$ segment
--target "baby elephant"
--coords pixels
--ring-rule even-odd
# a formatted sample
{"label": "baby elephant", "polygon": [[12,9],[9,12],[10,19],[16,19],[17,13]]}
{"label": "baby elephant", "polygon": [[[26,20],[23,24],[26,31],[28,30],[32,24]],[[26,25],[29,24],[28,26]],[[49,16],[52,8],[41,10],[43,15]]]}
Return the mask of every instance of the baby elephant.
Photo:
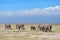
{"label": "baby elephant", "polygon": [[5,24],[5,29],[11,29],[11,24]]}
{"label": "baby elephant", "polygon": [[31,26],[31,32],[33,29],[33,31],[37,28],[35,26]]}

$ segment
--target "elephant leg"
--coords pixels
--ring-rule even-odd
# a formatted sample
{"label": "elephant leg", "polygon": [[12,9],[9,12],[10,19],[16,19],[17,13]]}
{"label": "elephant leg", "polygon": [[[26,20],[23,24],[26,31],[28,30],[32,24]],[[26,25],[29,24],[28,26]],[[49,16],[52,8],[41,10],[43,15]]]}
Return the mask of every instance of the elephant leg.
{"label": "elephant leg", "polygon": [[20,30],[20,27],[17,28]]}
{"label": "elephant leg", "polygon": [[9,29],[11,29],[10,25],[8,28]]}
{"label": "elephant leg", "polygon": [[22,27],[22,31],[23,30],[26,28]]}
{"label": "elephant leg", "polygon": [[31,28],[32,31],[34,31],[34,28]]}
{"label": "elephant leg", "polygon": [[50,32],[52,32],[50,28],[49,31]]}
{"label": "elephant leg", "polygon": [[45,31],[45,28],[44,27],[40,28],[43,30],[41,31]]}
{"label": "elephant leg", "polygon": [[33,28],[33,32],[35,29],[36,28]]}
{"label": "elephant leg", "polygon": [[31,30],[33,31],[35,29],[32,28]]}
{"label": "elephant leg", "polygon": [[48,32],[48,28],[46,28],[46,32]]}
{"label": "elephant leg", "polygon": [[43,27],[43,31],[46,32],[47,31],[46,28]]}
{"label": "elephant leg", "polygon": [[40,28],[38,29],[41,31],[44,29]]}
{"label": "elephant leg", "polygon": [[36,29],[34,26],[34,31]]}
{"label": "elephant leg", "polygon": [[53,31],[51,31],[52,27],[51,26],[49,30],[51,32]]}

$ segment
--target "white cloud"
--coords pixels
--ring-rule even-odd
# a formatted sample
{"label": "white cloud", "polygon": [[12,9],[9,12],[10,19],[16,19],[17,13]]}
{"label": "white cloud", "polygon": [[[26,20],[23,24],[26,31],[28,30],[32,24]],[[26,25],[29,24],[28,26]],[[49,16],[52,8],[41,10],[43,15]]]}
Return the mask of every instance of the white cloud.
{"label": "white cloud", "polygon": [[0,16],[17,16],[30,15],[60,15],[60,6],[54,6],[56,7],[51,7],[40,9],[42,8],[38,8],[25,10],[17,11],[19,10],[15,11],[4,11],[0,12]]}

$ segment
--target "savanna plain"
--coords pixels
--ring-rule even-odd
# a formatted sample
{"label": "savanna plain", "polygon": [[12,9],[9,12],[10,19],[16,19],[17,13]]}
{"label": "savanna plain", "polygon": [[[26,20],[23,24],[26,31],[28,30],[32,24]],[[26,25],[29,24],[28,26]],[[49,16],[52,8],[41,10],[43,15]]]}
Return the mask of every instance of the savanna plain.
{"label": "savanna plain", "polygon": [[[0,24],[0,40],[60,40],[60,24],[52,24],[52,32],[47,32],[39,31],[37,28],[37,26],[40,24],[25,24],[25,30],[17,30],[16,28],[16,24],[11,24],[11,28],[13,29],[9,30],[5,30],[5,26],[4,25],[6,24]],[[30,27],[31,25],[35,25],[36,29],[35,31],[31,31]]]}

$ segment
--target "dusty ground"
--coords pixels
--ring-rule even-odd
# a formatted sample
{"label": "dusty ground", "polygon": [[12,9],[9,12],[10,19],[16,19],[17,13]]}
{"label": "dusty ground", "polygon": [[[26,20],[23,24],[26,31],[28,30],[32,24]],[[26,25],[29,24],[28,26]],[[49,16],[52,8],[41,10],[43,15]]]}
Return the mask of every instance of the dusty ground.
{"label": "dusty ground", "polygon": [[36,31],[31,31],[30,28],[31,25],[35,25],[37,27],[38,24],[26,24],[25,26],[25,30],[21,31],[23,30],[18,31],[20,30],[16,30],[16,28],[15,24],[12,24],[12,29],[10,30],[5,30],[4,28],[4,24],[0,24],[0,40],[60,40],[60,25],[56,24],[57,25],[53,25],[53,27],[52,32],[46,32],[38,31],[36,28]]}

